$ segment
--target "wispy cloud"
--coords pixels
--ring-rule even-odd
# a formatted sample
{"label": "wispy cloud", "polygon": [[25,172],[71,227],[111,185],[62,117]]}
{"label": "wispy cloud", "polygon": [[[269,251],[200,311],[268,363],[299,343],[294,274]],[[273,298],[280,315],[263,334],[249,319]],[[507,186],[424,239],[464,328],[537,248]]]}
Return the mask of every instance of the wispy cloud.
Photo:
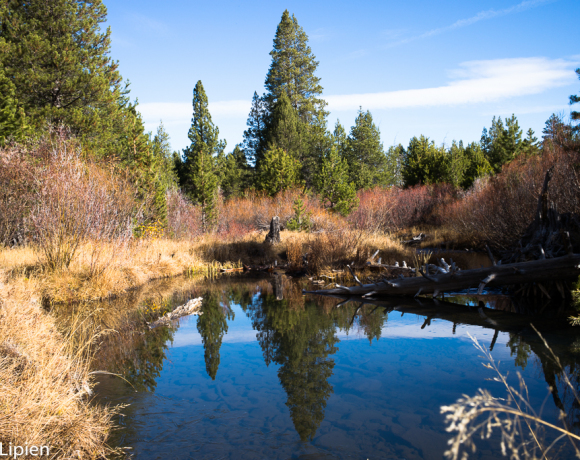
{"label": "wispy cloud", "polygon": [[[580,58],[571,60],[538,57],[475,61],[471,61],[460,64],[458,68],[450,71],[451,80],[446,86],[385,92],[325,96],[330,111],[356,110],[360,105],[365,109],[386,109],[443,106],[495,102],[518,96],[527,96],[541,93],[549,89],[577,83],[577,76],[573,70],[580,64]],[[189,125],[192,115],[192,106],[189,102],[167,102],[145,103],[138,106],[148,127],[155,127],[161,119],[167,125]],[[251,108],[251,100],[231,100],[227,101],[210,102],[209,109],[214,119],[246,118]]]}
{"label": "wispy cloud", "polygon": [[538,94],[552,88],[572,84],[577,80],[573,70],[578,63],[562,59],[551,59],[539,57],[464,62],[452,74],[456,79],[444,86],[432,88],[413,89],[387,92],[326,96],[330,111],[352,110],[361,106],[367,109],[383,109],[456,105],[491,102],[518,96]]}
{"label": "wispy cloud", "polygon": [[[146,123],[151,124],[151,123],[158,124],[159,120],[163,120],[164,124],[168,125],[173,124],[190,124],[192,116],[192,106],[191,102],[160,102],[158,103],[148,103],[140,104],[138,108]],[[239,100],[233,100],[229,101],[210,102],[208,107],[210,112],[213,117],[228,118],[232,117],[237,118],[248,115],[251,107],[251,101]]]}
{"label": "wispy cloud", "polygon": [[478,22],[507,15],[522,12],[548,3],[552,3],[558,0],[525,0],[518,4],[504,9],[499,10],[489,9],[491,10],[482,11],[471,17],[459,20],[449,26],[432,29],[421,34],[391,42],[386,45],[388,48],[397,46],[421,39],[431,37],[449,31],[469,26]]}
{"label": "wispy cloud", "polygon": [[169,32],[170,28],[166,23],[153,19],[138,13],[132,13],[129,17],[133,25],[139,29],[144,30],[151,32],[155,32],[159,34],[165,34]]}

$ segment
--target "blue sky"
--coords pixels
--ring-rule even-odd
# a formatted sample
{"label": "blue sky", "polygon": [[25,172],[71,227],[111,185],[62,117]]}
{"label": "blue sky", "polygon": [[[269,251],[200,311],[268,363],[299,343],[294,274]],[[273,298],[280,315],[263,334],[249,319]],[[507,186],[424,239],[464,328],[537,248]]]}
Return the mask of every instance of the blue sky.
{"label": "blue sky", "polygon": [[320,64],[316,73],[324,89],[323,97],[329,102],[329,128],[339,119],[348,131],[353,124],[359,107],[370,110],[380,130],[385,148],[396,143],[407,145],[411,137],[424,134],[439,144],[461,139],[465,142],[479,140],[483,126],[489,127],[492,117],[516,115],[524,131],[531,127],[539,138],[546,119],[554,112],[569,115],[568,96],[580,92],[580,83],[574,71],[580,64],[580,30],[576,21],[580,15],[580,0],[472,1],[318,1],[200,1],[104,0],[112,33],[112,57],[119,61],[122,75],[131,81],[131,98],[138,98],[147,129],[154,132],[162,119],[175,150],[188,146],[187,132],[191,123],[192,90],[197,81],[202,80],[208,97],[213,120],[228,143],[227,152],[242,140],[253,92],[263,93],[275,31],[285,8],[292,12],[309,37],[312,50]]}

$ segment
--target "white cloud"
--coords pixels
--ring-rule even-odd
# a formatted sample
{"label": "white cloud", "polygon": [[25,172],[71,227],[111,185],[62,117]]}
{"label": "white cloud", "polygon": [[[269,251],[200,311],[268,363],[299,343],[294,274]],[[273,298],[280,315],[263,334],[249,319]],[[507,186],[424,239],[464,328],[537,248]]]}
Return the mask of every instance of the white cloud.
{"label": "white cloud", "polygon": [[387,47],[393,47],[411,42],[416,40],[433,36],[452,30],[465,27],[481,21],[514,13],[518,13],[548,3],[552,3],[558,0],[525,0],[518,4],[501,10],[490,10],[482,11],[469,18],[459,20],[449,26],[433,29],[419,35],[403,39],[387,44]]}
{"label": "white cloud", "polygon": [[[172,103],[160,102],[158,103],[148,103],[140,104],[138,108],[146,123],[153,123],[158,124],[162,119],[165,125],[178,124],[190,124],[192,116],[192,106],[191,102],[178,102]],[[238,118],[242,116],[246,117],[249,113],[251,106],[251,101],[236,100],[209,103],[209,110],[212,116],[223,118],[233,117]]]}
{"label": "white cloud", "polygon": [[458,105],[490,102],[518,96],[538,94],[549,89],[575,83],[576,76],[573,70],[578,63],[562,59],[551,59],[538,57],[463,62],[451,75],[456,78],[445,86],[431,88],[403,90],[387,92],[326,96],[330,111],[352,110],[361,106],[367,109],[383,109]]}
{"label": "white cloud", "polygon": [[[541,93],[549,89],[576,83],[578,78],[574,71],[580,62],[576,55],[572,60],[536,57],[464,62],[450,73],[452,79],[446,86],[385,92],[325,96],[330,111],[357,110],[361,105],[365,110],[446,106],[494,102],[518,96],[528,96]],[[192,117],[192,102],[158,102],[156,103],[145,103],[138,106],[147,126],[156,127],[161,119],[166,126],[175,125],[189,125]],[[214,119],[246,119],[251,107],[251,100],[231,100],[227,101],[210,102],[209,109]],[[538,108],[530,108],[529,114],[541,110]]]}

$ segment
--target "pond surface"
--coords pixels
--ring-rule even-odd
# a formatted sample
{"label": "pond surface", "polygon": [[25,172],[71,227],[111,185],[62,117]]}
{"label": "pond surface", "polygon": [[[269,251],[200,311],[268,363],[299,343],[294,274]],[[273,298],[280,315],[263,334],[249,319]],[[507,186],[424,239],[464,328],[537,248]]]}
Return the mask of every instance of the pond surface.
{"label": "pond surface", "polygon": [[[526,379],[531,405],[539,409],[544,404],[542,416],[556,424],[560,407],[568,412],[568,424],[578,426],[578,409],[568,391],[563,388],[560,371],[529,324],[531,320],[539,327],[577,387],[576,369],[580,341],[576,342],[577,329],[570,329],[563,320],[420,299],[366,304],[351,302],[338,306],[340,299],[301,295],[302,285],[278,276],[263,279],[227,278],[195,285],[162,301],[177,303],[199,295],[203,296],[202,315],[183,318],[177,324],[144,332],[121,331],[113,341],[103,343],[97,366],[123,374],[127,382],[112,376],[100,376],[98,389],[101,402],[129,404],[119,421],[122,428],[115,434],[114,445],[130,447],[136,459],[442,459],[449,437],[439,407],[453,403],[464,394],[473,395],[483,387],[496,396],[505,396],[505,388],[493,379],[495,373],[481,365],[485,361],[467,334],[471,334],[489,350],[513,385],[517,386],[516,370]],[[469,458],[499,458],[499,437],[487,441],[478,441],[478,451]],[[152,301],[141,298],[137,301],[150,307]],[[547,385],[551,385],[557,390],[550,396]]]}

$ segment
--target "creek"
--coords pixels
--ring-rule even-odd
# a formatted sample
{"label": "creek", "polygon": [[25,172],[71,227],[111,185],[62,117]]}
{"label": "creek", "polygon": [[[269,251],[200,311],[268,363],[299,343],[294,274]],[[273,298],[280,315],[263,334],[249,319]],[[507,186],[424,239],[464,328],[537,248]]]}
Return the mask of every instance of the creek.
{"label": "creek", "polygon": [[[557,308],[549,308],[539,315],[537,307],[516,308],[500,294],[481,303],[458,296],[454,300],[465,305],[421,299],[402,299],[364,304],[352,301],[335,308],[340,299],[301,295],[306,283],[275,275],[260,278],[236,276],[200,281],[181,279],[161,283],[121,304],[111,302],[102,308],[118,312],[117,333],[105,336],[95,362],[96,368],[124,376],[98,375],[97,402],[105,404],[128,404],[117,421],[121,428],[114,433],[112,445],[129,447],[135,459],[442,459],[449,437],[440,408],[484,387],[495,396],[505,396],[505,388],[494,377],[468,335],[473,336],[490,351],[511,384],[518,388],[517,372],[525,378],[531,404],[546,420],[558,424],[559,410],[566,410],[568,424],[578,431],[580,412],[543,343],[529,325],[532,321],[541,331],[575,385],[579,387],[580,329],[571,328]],[[135,327],[152,309],[169,308],[202,295],[202,315],[185,317],[168,327],[155,328]],[[486,441],[477,440],[478,450],[470,458],[490,459],[500,457],[498,433]],[[142,312],[136,321],[134,311]]]}

